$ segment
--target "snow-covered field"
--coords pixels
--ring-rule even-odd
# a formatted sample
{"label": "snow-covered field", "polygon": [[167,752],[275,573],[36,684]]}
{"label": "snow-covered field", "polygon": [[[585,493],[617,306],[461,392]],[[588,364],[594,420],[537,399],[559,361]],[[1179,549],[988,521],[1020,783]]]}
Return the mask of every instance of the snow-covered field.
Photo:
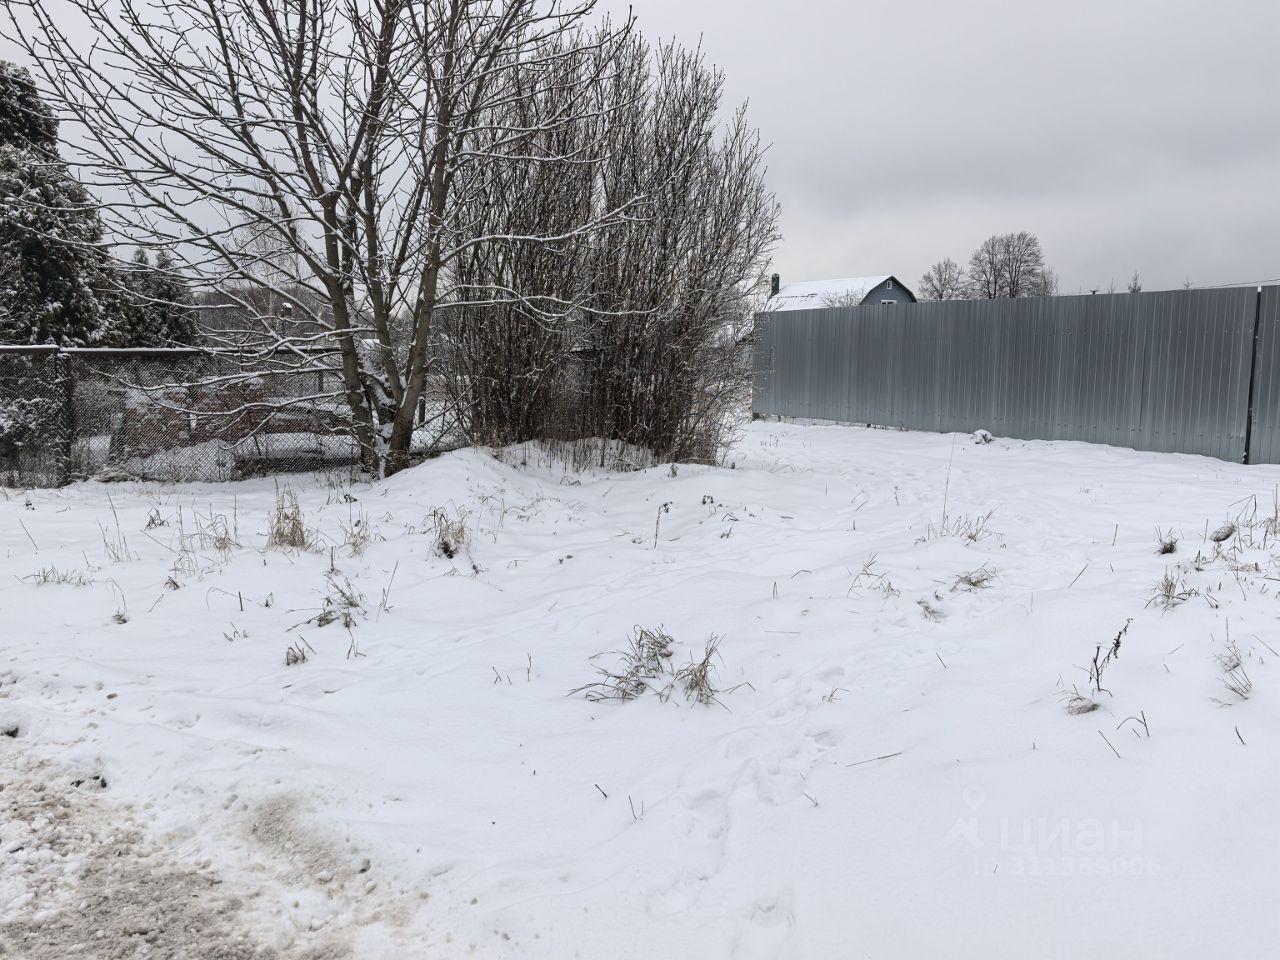
{"label": "snow-covered field", "polygon": [[[534,450],[454,453],[376,485],[292,477],[312,550],[267,545],[280,480],[181,486],[94,484],[0,495],[0,947],[0,953],[31,960],[75,957],[284,958],[1150,957],[1270,957],[1280,941],[1280,515],[1280,469],[1066,443],[1029,443],[824,426],[752,424],[734,454],[735,466],[575,476]],[[637,626],[667,631],[674,643],[636,699],[599,701],[599,669],[616,670]],[[715,637],[716,703],[691,701],[680,678]],[[1089,671],[1124,633],[1096,691]],[[1209,536],[1227,521],[1238,525],[1219,546]],[[1159,554],[1157,530],[1178,542]]]}

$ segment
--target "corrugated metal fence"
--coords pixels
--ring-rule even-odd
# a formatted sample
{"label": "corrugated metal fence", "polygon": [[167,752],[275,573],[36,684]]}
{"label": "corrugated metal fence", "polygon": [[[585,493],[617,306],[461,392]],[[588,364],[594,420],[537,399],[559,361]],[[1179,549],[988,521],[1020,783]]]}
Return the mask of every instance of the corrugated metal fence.
{"label": "corrugated metal fence", "polygon": [[754,413],[946,432],[986,429],[1002,437],[1091,441],[1146,450],[1203,454],[1239,462],[1280,462],[1280,287],[1264,287],[994,301],[965,301],[776,312],[759,316],[753,405]]}

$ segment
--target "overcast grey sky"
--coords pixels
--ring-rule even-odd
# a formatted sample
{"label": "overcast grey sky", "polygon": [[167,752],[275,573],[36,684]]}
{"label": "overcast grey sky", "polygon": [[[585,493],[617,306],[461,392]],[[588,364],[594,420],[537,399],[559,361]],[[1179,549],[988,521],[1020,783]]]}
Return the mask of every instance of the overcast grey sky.
{"label": "overcast grey sky", "polygon": [[[726,72],[729,98],[750,101],[752,120],[770,144],[770,181],[782,204],[784,240],[776,255],[776,269],[791,281],[892,272],[912,286],[931,263],[947,255],[964,264],[973,248],[990,233],[1024,229],[1038,234],[1065,293],[1124,284],[1136,268],[1148,289],[1256,281],[1280,278],[1280,0],[793,0],[602,0],[604,9],[622,14],[632,5],[645,34],[701,45]],[[0,56],[14,56],[13,45],[0,36]]]}
{"label": "overcast grey sky", "polygon": [[[791,0],[632,0],[644,33],[698,43],[726,70],[729,96],[750,101],[752,119],[770,144],[770,181],[782,204],[784,240],[775,262],[786,280],[893,272],[912,285],[931,262],[949,255],[963,264],[974,247],[990,233],[1024,229],[1038,234],[1066,292],[1124,283],[1136,268],[1148,289],[1179,287],[1188,275],[1198,285],[1280,278],[1280,0]],[[604,0],[610,10],[626,11],[625,0]]]}

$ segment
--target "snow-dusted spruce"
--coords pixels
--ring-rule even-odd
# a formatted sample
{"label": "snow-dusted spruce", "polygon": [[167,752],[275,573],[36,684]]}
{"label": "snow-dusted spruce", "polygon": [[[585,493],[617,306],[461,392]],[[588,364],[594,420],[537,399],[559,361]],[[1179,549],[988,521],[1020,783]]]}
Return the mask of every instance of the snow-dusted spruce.
{"label": "snow-dusted spruce", "polygon": [[168,253],[162,249],[153,263],[141,248],[127,266],[114,262],[95,197],[72,175],[58,153],[58,120],[39,92],[28,70],[0,60],[0,344],[55,344],[63,346],[162,346],[197,342],[190,287]]}
{"label": "snow-dusted spruce", "polygon": [[58,123],[51,110],[40,98],[29,72],[0,60],[0,343],[83,346],[98,343],[109,337],[115,316],[109,260],[102,248],[103,228],[94,200],[58,157]]}
{"label": "snow-dusted spruce", "polygon": [[[313,364],[303,347],[328,344],[340,350],[342,393],[368,466],[390,472],[404,464],[425,384],[440,304],[493,300],[489,291],[460,290],[452,271],[476,244],[566,244],[628,214],[638,198],[627,196],[594,203],[571,222],[517,236],[490,237],[467,220],[471,197],[513,163],[521,169],[599,156],[598,149],[564,156],[554,146],[554,131],[598,111],[598,105],[574,92],[612,71],[629,23],[586,33],[582,28],[595,3],[544,4],[528,0],[424,0],[364,4],[325,0],[217,0],[209,4],[105,7],[92,0],[56,5],[37,0],[10,24],[41,71],[56,107],[81,122],[87,132],[80,159],[93,181],[120,198],[109,207],[109,227],[142,243],[171,245],[182,265],[241,309],[248,323],[221,336],[302,371]],[[239,240],[255,233],[298,266],[294,276],[271,276],[261,251]],[[265,288],[296,306],[290,319],[261,313],[255,293]],[[560,68],[561,97],[543,98],[537,83]]]}
{"label": "snow-dusted spruce", "polygon": [[139,247],[129,263],[118,268],[123,288],[127,293],[124,310],[124,326],[116,342],[131,347],[157,347],[198,344],[201,339],[197,326],[197,314],[189,282],[168,250],[161,248],[153,259],[149,257],[146,248]]}

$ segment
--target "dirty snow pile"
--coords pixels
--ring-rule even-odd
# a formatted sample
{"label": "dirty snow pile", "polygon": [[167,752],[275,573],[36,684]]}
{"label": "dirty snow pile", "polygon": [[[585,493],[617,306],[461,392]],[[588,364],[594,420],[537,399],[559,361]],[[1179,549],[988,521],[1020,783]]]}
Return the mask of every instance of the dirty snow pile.
{"label": "dirty snow pile", "polygon": [[576,472],[537,447],[453,453],[375,485],[331,474],[211,485],[96,484],[0,494],[0,956],[221,960],[512,957],[1264,957],[1280,942],[1280,469],[1083,445],[754,423],[724,466]]}

